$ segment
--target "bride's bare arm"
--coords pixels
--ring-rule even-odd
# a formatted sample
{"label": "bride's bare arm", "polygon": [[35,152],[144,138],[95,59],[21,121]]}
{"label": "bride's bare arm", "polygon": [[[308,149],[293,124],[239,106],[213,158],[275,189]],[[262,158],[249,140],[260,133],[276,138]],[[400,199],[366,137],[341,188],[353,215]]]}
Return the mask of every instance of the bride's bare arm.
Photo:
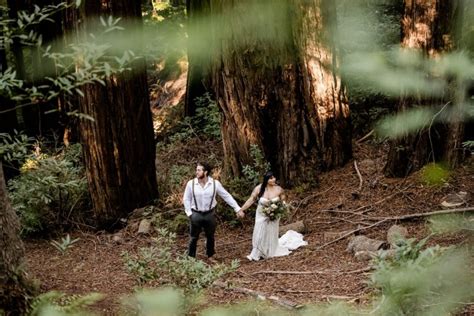
{"label": "bride's bare arm", "polygon": [[280,200],[285,201],[286,201],[286,196],[285,191],[284,189],[280,187],[280,192],[279,194]]}
{"label": "bride's bare arm", "polygon": [[249,198],[244,204],[241,208],[240,211],[242,211],[242,212],[249,208],[257,199],[258,198],[258,194],[260,190],[260,185],[259,185],[255,187],[252,193]]}

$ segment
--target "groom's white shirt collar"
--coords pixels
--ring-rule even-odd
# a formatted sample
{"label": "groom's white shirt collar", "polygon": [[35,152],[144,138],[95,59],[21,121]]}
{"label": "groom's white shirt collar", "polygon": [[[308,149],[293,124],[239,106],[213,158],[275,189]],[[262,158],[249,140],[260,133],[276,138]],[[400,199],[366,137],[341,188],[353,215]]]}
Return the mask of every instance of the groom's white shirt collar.
{"label": "groom's white shirt collar", "polygon": [[[208,176],[208,180],[204,186],[204,188],[211,184],[213,184],[211,183],[215,180],[212,177]],[[197,177],[195,178],[194,179],[194,185],[199,185],[199,181]]]}

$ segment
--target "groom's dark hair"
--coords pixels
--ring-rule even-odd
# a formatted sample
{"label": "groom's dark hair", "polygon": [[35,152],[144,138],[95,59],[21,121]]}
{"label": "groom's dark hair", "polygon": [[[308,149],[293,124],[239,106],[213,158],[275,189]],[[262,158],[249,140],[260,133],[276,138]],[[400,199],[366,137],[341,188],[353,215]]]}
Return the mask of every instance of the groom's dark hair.
{"label": "groom's dark hair", "polygon": [[207,175],[210,176],[211,174],[212,169],[210,165],[208,163],[204,162],[199,162],[198,161],[197,166],[201,166],[203,167],[203,171],[207,171]]}
{"label": "groom's dark hair", "polygon": [[258,193],[258,198],[261,198],[263,195],[265,191],[266,187],[268,183],[268,180],[274,176],[273,172],[271,171],[267,171],[264,176],[263,179],[262,186],[261,184],[259,195]]}

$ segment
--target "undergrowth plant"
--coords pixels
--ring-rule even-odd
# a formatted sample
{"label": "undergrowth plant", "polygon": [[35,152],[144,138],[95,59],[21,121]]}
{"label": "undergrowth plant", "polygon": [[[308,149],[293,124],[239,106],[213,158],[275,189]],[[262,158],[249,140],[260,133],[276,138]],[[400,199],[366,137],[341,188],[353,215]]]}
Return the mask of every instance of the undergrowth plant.
{"label": "undergrowth plant", "polygon": [[81,149],[79,144],[65,149],[62,153],[52,156],[42,155],[28,159],[22,166],[20,176],[9,181],[8,186],[13,207],[17,211],[22,223],[22,233],[26,235],[36,233],[53,232],[69,224],[69,220],[83,216],[77,212],[86,208],[90,203],[82,162],[76,160]]}
{"label": "undergrowth plant", "polygon": [[104,295],[97,293],[91,293],[84,295],[69,295],[56,291],[52,291],[39,295],[32,303],[28,316],[41,316],[78,315],[91,315],[91,311],[86,310],[92,305],[103,299]]}
{"label": "undergrowth plant", "polygon": [[27,158],[31,156],[29,149],[34,139],[27,136],[25,133],[14,130],[13,134],[4,133],[0,133],[0,159],[7,164],[12,167],[23,163]]}
{"label": "undergrowth plant", "polygon": [[262,180],[263,176],[266,172],[270,170],[270,163],[266,161],[264,156],[258,145],[252,144],[250,147],[250,154],[252,161],[252,163],[248,165],[244,165],[242,169],[243,177],[236,177],[229,179],[228,184],[230,191],[242,200],[249,196],[254,187]]}
{"label": "undergrowth plant", "polygon": [[375,271],[372,275],[369,284],[377,291],[378,296],[374,303],[377,307],[376,315],[449,315],[463,307],[463,303],[473,298],[474,284],[473,280],[474,274],[468,267],[472,264],[472,260],[465,249],[443,248],[438,245],[431,247],[425,248],[429,236],[419,241],[412,239],[404,240],[396,249],[396,254],[392,257],[385,257],[386,251],[382,251],[380,256],[375,260]]}
{"label": "undergrowth plant", "polygon": [[54,240],[49,243],[54,247],[63,255],[70,249],[73,247],[74,243],[78,242],[81,239],[79,238],[75,239],[71,239],[70,235],[68,234],[67,233],[66,237],[62,238],[60,242]]}
{"label": "undergrowth plant", "polygon": [[224,275],[237,269],[239,261],[235,260],[230,265],[218,264],[211,266],[201,261],[183,254],[177,254],[173,253],[173,246],[176,242],[176,234],[170,232],[166,229],[158,229],[158,237],[154,239],[155,245],[139,249],[138,253],[134,254],[127,252],[122,252],[122,257],[129,272],[133,274],[136,278],[138,285],[142,286],[152,281],[156,282],[162,285],[168,285],[183,289],[186,294],[195,295],[212,284],[216,280]]}
{"label": "undergrowth plant", "polygon": [[183,117],[183,109],[182,105],[169,109],[167,114],[163,116],[162,121],[158,130],[158,138],[162,140],[157,146],[172,146],[176,144],[187,140],[187,139],[196,137],[206,139],[217,140],[221,140],[221,133],[220,129],[221,115],[216,101],[212,99],[208,92],[202,96],[195,99],[196,108],[195,115]]}

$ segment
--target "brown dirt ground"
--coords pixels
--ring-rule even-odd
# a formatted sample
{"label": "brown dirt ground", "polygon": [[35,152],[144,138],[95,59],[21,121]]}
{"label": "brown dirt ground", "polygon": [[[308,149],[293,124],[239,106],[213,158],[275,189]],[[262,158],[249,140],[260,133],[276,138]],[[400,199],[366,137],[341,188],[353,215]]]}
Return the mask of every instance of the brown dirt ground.
{"label": "brown dirt ground", "polygon": [[[326,301],[335,296],[346,296],[360,303],[369,299],[370,291],[365,282],[369,278],[367,273],[340,274],[336,271],[351,271],[366,267],[368,263],[358,261],[346,251],[347,238],[321,249],[317,248],[325,243],[324,232],[339,232],[376,222],[373,218],[432,211],[440,209],[439,203],[446,194],[461,191],[471,192],[470,200],[465,204],[472,206],[474,202],[474,159],[453,172],[448,183],[440,187],[429,187],[421,183],[419,171],[404,179],[389,179],[382,175],[385,147],[366,144],[356,145],[354,147],[354,158],[358,163],[363,179],[363,186],[357,199],[353,195],[360,183],[352,161],[342,168],[321,175],[316,187],[301,194],[294,190],[288,192],[288,199],[295,208],[287,222],[304,219],[311,231],[304,235],[309,245],[295,251],[289,256],[250,263],[245,257],[251,249],[252,218],[243,219],[243,228],[231,228],[226,223],[220,222],[216,235],[218,255],[224,263],[238,258],[242,263],[237,271],[227,276],[224,281],[231,281],[233,285],[258,291],[300,304],[305,304]],[[26,241],[28,267],[31,275],[40,281],[42,291],[58,290],[67,293],[82,294],[94,291],[105,294],[106,298],[97,306],[97,311],[107,315],[117,314],[120,306],[120,298],[132,293],[136,285],[133,277],[128,274],[120,256],[122,251],[133,251],[151,243],[151,237],[126,235],[122,244],[113,243],[110,234],[102,233],[93,234],[78,231],[72,234],[79,242],[63,256],[49,244],[48,240]],[[246,295],[229,290],[213,287],[207,291],[208,297],[207,305],[231,303],[248,299]],[[402,222],[412,237],[422,238],[429,233],[422,219]],[[304,271],[325,270],[334,269],[335,273],[302,275],[260,273],[267,270]],[[389,222],[363,232],[369,237],[385,239],[386,229],[395,222]],[[444,245],[465,242],[466,236],[459,234],[439,237],[432,241]],[[364,215],[354,216],[343,211],[352,211],[363,206],[373,206]],[[187,236],[179,236],[175,250],[185,252]],[[202,254],[205,249],[201,239],[198,250]],[[465,313],[474,312],[472,308]],[[332,209],[336,212],[323,211]]]}

